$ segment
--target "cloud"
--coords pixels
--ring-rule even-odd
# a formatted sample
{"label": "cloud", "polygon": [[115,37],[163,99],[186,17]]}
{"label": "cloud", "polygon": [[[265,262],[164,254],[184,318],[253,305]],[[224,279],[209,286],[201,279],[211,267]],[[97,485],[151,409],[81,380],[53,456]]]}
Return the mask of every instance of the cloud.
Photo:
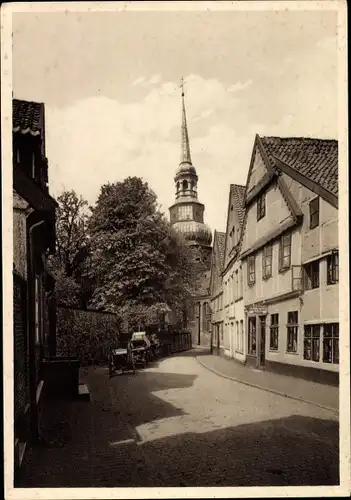
{"label": "cloud", "polygon": [[235,84],[230,86],[228,89],[229,92],[236,92],[241,91],[251,86],[253,82],[252,81],[250,78],[249,80],[248,80],[244,82],[243,83],[239,81]]}
{"label": "cloud", "polygon": [[[91,204],[95,202],[102,184],[121,180],[130,175],[142,176],[156,192],[166,214],[174,199],[174,174],[180,159],[181,98],[178,82],[165,82],[149,90],[143,100],[127,103],[99,96],[77,101],[71,106],[62,109],[46,106],[47,132],[47,154],[49,161],[49,179],[51,192],[56,196],[61,192],[64,186],[69,186],[88,199]],[[186,99],[191,148],[194,162],[198,168],[200,177],[199,190],[205,194],[215,180],[220,185],[221,172],[227,172],[233,162],[233,138],[235,133],[232,128],[220,123],[221,110],[234,109],[237,101],[217,79],[208,80],[192,74],[188,79]],[[205,117],[211,114],[216,115],[216,126],[213,119],[204,128],[196,124],[195,117]],[[208,222],[217,225],[213,218],[209,215]],[[223,217],[225,212],[226,199],[223,206]],[[213,206],[216,212],[217,197]],[[219,169],[215,176],[214,169]]]}
{"label": "cloud", "polygon": [[132,86],[137,86],[143,84],[145,81],[145,77],[139,77],[133,81]]}
{"label": "cloud", "polygon": [[161,75],[160,74],[156,74],[152,76],[148,82],[149,84],[153,85],[159,83],[161,79]]}

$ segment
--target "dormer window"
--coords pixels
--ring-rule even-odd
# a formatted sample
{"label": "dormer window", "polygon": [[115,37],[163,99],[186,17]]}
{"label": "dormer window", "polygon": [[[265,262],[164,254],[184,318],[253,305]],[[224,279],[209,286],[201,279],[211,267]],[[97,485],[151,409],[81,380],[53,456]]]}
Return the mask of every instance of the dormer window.
{"label": "dormer window", "polygon": [[258,221],[264,217],[266,212],[265,201],[265,193],[264,193],[260,195],[259,196],[257,200],[257,221]]}

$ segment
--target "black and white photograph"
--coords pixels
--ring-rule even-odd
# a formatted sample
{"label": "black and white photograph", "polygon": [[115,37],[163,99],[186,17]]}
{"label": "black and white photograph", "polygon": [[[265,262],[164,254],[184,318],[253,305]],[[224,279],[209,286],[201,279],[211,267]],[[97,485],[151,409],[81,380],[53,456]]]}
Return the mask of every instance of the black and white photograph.
{"label": "black and white photograph", "polygon": [[334,1],[136,2],[56,2],[10,3],[2,5],[2,136],[4,368],[5,499],[273,497],[280,496],[344,496],[350,493],[350,436],[348,210],[346,2]]}

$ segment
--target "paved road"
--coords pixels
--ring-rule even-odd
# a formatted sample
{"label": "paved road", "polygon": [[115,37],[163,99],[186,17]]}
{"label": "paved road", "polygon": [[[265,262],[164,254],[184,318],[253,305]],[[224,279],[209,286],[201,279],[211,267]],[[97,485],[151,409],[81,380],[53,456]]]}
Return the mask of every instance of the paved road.
{"label": "paved road", "polygon": [[[57,452],[48,451],[41,455],[42,464],[37,464],[38,473],[32,472],[31,485],[51,486],[193,486],[323,485],[338,484],[338,422],[335,414],[326,410],[224,379],[204,368],[189,354],[170,357],[134,375],[126,374],[108,379],[105,368],[90,369],[87,377],[92,395],[92,402],[82,404],[90,407],[90,417],[81,405],[80,413],[71,418],[71,427],[78,420],[81,433],[74,431],[67,445]],[[54,485],[49,475],[56,477]]]}

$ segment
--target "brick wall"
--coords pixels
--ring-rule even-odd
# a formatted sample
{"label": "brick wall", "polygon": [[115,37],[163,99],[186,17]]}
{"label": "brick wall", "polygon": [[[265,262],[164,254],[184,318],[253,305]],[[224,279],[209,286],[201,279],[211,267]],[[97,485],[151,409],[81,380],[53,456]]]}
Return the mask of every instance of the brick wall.
{"label": "brick wall", "polygon": [[13,330],[14,334],[14,406],[15,434],[20,434],[24,432],[23,426],[25,425],[24,420],[24,415],[29,401],[28,357],[27,332],[27,323],[26,282],[18,275],[14,272],[13,277],[13,302],[14,314],[13,316],[14,326]]}

